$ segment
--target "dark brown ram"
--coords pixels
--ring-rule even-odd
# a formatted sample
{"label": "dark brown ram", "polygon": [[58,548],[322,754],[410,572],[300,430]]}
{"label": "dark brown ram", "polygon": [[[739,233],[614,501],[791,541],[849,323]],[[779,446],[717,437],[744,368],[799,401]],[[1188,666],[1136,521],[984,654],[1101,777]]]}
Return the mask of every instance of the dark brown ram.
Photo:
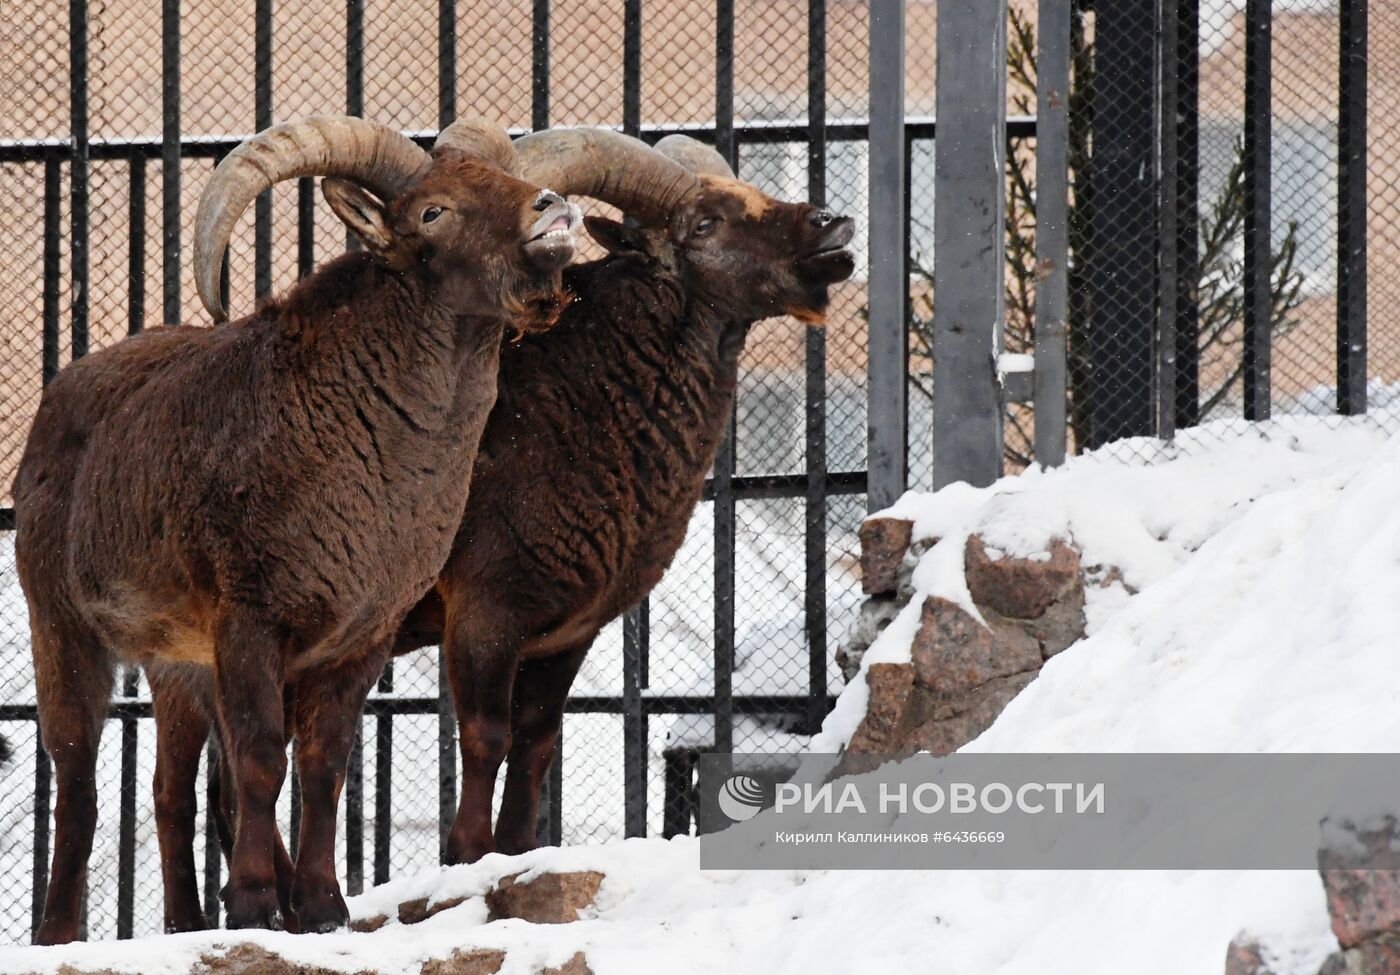
{"label": "dark brown ram", "polygon": [[[512,853],[532,847],[542,777],[552,758],[567,692],[597,631],[649,592],[675,556],[732,411],[739,355],[755,321],[786,313],[813,325],[824,322],[830,285],[850,277],[852,222],[811,205],[782,203],[733,178],[720,156],[690,139],[675,136],[658,144],[666,159],[598,133],[552,131],[516,142],[527,172],[562,192],[591,194],[639,215],[649,230],[588,218],[589,231],[611,251],[606,259],[566,270],[565,283],[573,297],[554,329],[502,349],[499,391],[474,472],[472,494],[451,555],[433,591],[410,614],[397,640],[397,653],[440,642],[444,645],[461,728],[463,772],[461,800],[448,851],[454,862],[468,862],[495,848]],[[504,802],[494,834],[489,820],[492,789],[501,761],[509,756]],[[198,728],[197,696],[167,702],[172,713]],[[616,174],[619,159],[630,159],[632,182],[622,191]],[[186,774],[192,782],[199,751],[190,748]],[[161,728],[161,742],[184,736]]]}
{"label": "dark brown ram", "polygon": [[[503,130],[468,122],[445,131],[431,156],[396,131],[358,119],[334,117],[279,126],[240,145],[216,170],[197,213],[196,276],[205,305],[221,319],[217,271],[234,222],[256,195],[281,179],[327,174],[326,199],[367,249],[335,260],[254,314],[224,328],[156,328],[72,363],[46,389],[15,480],[17,564],[29,605],[41,731],[58,776],[54,856],[39,943],[64,942],[77,936],[80,902],[96,819],[95,763],[116,660],[195,667],[213,676],[218,715],[239,811],[225,898],[230,926],[275,926],[288,902],[305,930],[334,928],[347,918],[334,870],[335,810],[348,752],[365,695],[386,662],[403,616],[434,582],[460,523],[479,437],[494,398],[504,325],[551,325],[562,304],[558,272],[573,256],[577,207],[513,175],[514,151]],[[278,857],[274,804],[286,771],[285,732],[294,725],[303,807],[300,853],[292,877]]]}

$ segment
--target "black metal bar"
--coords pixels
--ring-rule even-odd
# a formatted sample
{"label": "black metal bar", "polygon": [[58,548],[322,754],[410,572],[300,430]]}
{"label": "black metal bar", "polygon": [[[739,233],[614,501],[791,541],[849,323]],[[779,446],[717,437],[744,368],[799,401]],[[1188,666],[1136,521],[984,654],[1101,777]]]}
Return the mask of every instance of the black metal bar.
{"label": "black metal bar", "polygon": [[162,0],[162,138],[161,142],[162,186],[163,321],[172,324],[181,322],[181,156],[180,119],[181,101],[180,78],[180,0]]}
{"label": "black metal bar", "polygon": [[439,127],[445,127],[456,119],[456,48],[457,44],[456,23],[456,0],[439,0],[438,9],[438,81]]}
{"label": "black metal bar", "polygon": [[310,176],[298,179],[298,189],[297,212],[298,216],[297,255],[297,274],[299,279],[307,277],[315,268],[315,181]]}
{"label": "black metal bar", "polygon": [[[715,579],[714,617],[714,694],[715,750],[721,752],[731,751],[733,746],[733,673],[735,654],[736,503],[732,487],[736,463],[735,443],[736,429],[732,412],[713,468]],[[738,157],[734,126],[734,0],[716,0],[716,149],[738,173]]]}
{"label": "black metal bar", "polygon": [[624,835],[629,837],[646,835],[647,799],[647,767],[646,742],[647,722],[643,711],[640,682],[642,637],[638,615],[634,609],[624,616],[623,690],[624,758]]}
{"label": "black metal bar", "polygon": [[[61,163],[58,154],[51,154],[44,158],[43,207],[41,376],[46,386],[59,373],[59,310],[61,279]],[[43,743],[35,705],[29,705],[24,720],[32,722],[35,745],[35,779],[34,783],[31,924],[31,938],[35,935],[41,922],[48,883],[52,765]],[[14,509],[5,509],[4,528],[12,531],[15,526]]]}
{"label": "black metal bar", "polygon": [[42,380],[45,385],[58,374],[60,366],[59,343],[59,312],[61,275],[60,236],[60,192],[61,164],[56,157],[47,160],[44,165],[43,238],[42,348]]}
{"label": "black metal bar", "polygon": [[48,884],[50,811],[52,774],[51,761],[43,744],[37,720],[34,725],[35,737],[35,773],[33,819],[34,842],[32,868],[31,937],[36,934],[42,919]]}
{"label": "black metal bar", "polygon": [[[1175,91],[1176,147],[1175,151],[1176,257],[1177,285],[1174,333],[1176,352],[1174,425],[1178,428],[1195,425],[1200,418],[1199,366],[1200,362],[1198,281],[1200,276],[1199,255],[1199,115],[1200,0],[1175,0],[1177,9],[1175,63],[1176,78]],[[1164,178],[1170,178],[1171,172],[1164,169]]]}
{"label": "black metal bar", "polygon": [[[765,714],[803,716],[809,704],[808,695],[734,695],[732,699],[735,715]],[[715,710],[715,695],[654,695],[643,693],[640,697],[645,714],[710,714]],[[437,697],[371,697],[366,703],[365,714],[370,716],[387,715],[430,715],[436,713]],[[569,698],[565,713],[578,714],[622,714],[625,700],[619,695],[580,695]],[[150,701],[124,701],[117,699],[109,705],[107,717],[115,720],[129,715],[143,720],[153,718]],[[31,704],[0,704],[0,722],[16,721],[33,722],[37,719],[37,707]],[[828,696],[827,707],[834,703],[835,697]],[[296,784],[293,780],[293,798],[296,794]]]}
{"label": "black metal bar", "polygon": [[[392,815],[392,781],[393,727],[392,718],[386,714],[375,717],[376,727],[375,750],[375,791],[373,884],[378,885],[387,882],[390,874]],[[387,664],[378,684],[378,692],[392,694],[394,681],[393,661]]]}
{"label": "black metal bar", "polygon": [[691,827],[693,807],[692,782],[697,750],[688,748],[670,748],[663,753],[663,772],[665,804],[663,815],[663,838],[669,839],[678,835],[688,835]]}
{"label": "black metal bar", "polygon": [[220,774],[217,744],[211,739],[206,748],[206,790],[204,842],[204,879],[203,898],[205,915],[211,925],[218,926],[220,902],[219,897],[221,870],[221,850],[215,817],[218,785],[216,777]]}
{"label": "black metal bar", "polygon": [[[255,57],[254,72],[255,94],[255,128],[261,131],[273,125],[273,0],[255,0]],[[255,296],[261,299],[272,291],[272,222],[273,190],[269,189],[258,195],[255,206]]]}
{"label": "black metal bar", "polygon": [[71,357],[76,359],[86,354],[89,347],[90,290],[89,285],[89,60],[87,0],[70,0],[70,102],[71,152],[70,175],[70,247],[71,305],[70,309]]}
{"label": "black metal bar", "polygon": [[[807,731],[816,734],[826,714],[825,703],[827,692],[827,506],[826,485],[827,445],[827,401],[826,334],[823,328],[808,327],[805,331],[805,393],[804,422],[806,483],[804,519],[804,628],[807,642],[810,706],[806,717]],[[826,143],[824,130],[826,114],[826,0],[808,0],[807,110],[808,114],[807,193],[810,204],[826,207]]]}
{"label": "black metal bar", "polygon": [[1034,360],[1034,460],[1044,466],[1057,466],[1065,460],[1067,435],[1067,317],[1069,256],[1068,237],[1068,120],[1070,67],[1071,0],[1039,0],[1037,42],[1036,237],[1036,268]]}
{"label": "black metal bar", "polygon": [[532,71],[531,126],[536,131],[548,128],[550,113],[550,0],[534,0],[532,19]]}
{"label": "black metal bar", "polygon": [[[733,123],[734,140],[741,145],[765,145],[805,142],[808,123],[751,119]],[[144,136],[90,139],[89,158],[93,161],[125,161],[137,156],[158,160],[162,154],[162,138]],[[66,159],[70,153],[67,139],[0,139],[0,163],[41,162],[55,153]],[[187,136],[179,141],[180,153],[186,159],[220,159],[254,133]],[[715,126],[704,123],[644,123],[641,132],[642,140],[652,143],[667,135],[686,134],[707,141],[714,141]],[[861,119],[834,119],[828,121],[825,134],[828,142],[866,142],[869,137],[869,123]],[[931,117],[910,117],[905,120],[906,139],[935,139],[937,125]],[[1007,116],[1008,140],[1032,138],[1036,135],[1036,119],[1032,116]],[[425,148],[431,146],[437,135],[436,129],[408,132],[409,137]],[[525,134],[525,128],[507,128],[512,137]]]}
{"label": "black metal bar", "polygon": [[438,696],[433,702],[433,709],[438,715],[438,806],[440,863],[448,863],[448,839],[455,815],[457,800],[457,756],[455,744],[456,721],[446,662],[445,654],[439,648],[438,659]]}
{"label": "black metal bar", "polygon": [[1092,195],[1094,200],[1091,232],[1094,258],[1088,270],[1092,284],[1092,319],[1088,349],[1093,386],[1085,412],[1089,424],[1082,447],[1091,448],[1126,437],[1151,435],[1155,429],[1152,387],[1158,282],[1156,212],[1157,145],[1156,0],[1120,0],[1112,15],[1095,19]]}
{"label": "black metal bar", "polygon": [[352,897],[364,891],[364,823],[363,780],[364,774],[362,729],[357,728],[348,759],[344,790],[345,796],[346,890]]}
{"label": "black metal bar", "polygon": [[1179,81],[1175,55],[1178,47],[1179,11],[1174,0],[1163,0],[1159,7],[1159,54],[1158,58],[1160,177],[1157,181],[1158,240],[1157,245],[1159,278],[1155,356],[1152,384],[1155,433],[1160,438],[1169,439],[1175,436],[1177,380],[1176,360],[1177,344],[1175,333],[1178,316],[1177,304],[1182,292],[1176,242],[1181,214],[1177,202],[1178,100],[1176,91]]}
{"label": "black metal bar", "polygon": [[553,758],[542,783],[540,805],[536,826],[536,839],[540,846],[559,846],[562,842],[562,768],[563,730],[561,726],[556,742]]}
{"label": "black metal bar", "polygon": [[146,189],[146,162],[144,158],[134,157],[129,161],[128,254],[128,334],[135,334],[143,329],[145,312]]}
{"label": "black metal bar", "polygon": [[289,817],[289,852],[291,859],[295,861],[299,849],[302,807],[300,782],[293,763],[289,773],[290,784]]}
{"label": "black metal bar", "polygon": [[350,116],[363,116],[364,66],[364,16],[365,0],[346,0],[346,111]]}
{"label": "black metal bar", "polygon": [[0,531],[13,531],[15,528],[15,513],[13,508],[0,508]]}
{"label": "black metal bar", "polygon": [[642,29],[642,0],[624,0],[623,84],[623,111],[622,124],[624,133],[634,136],[640,134],[641,120]]}
{"label": "black metal bar", "polygon": [[905,173],[907,144],[912,140],[904,123],[905,49],[904,4],[897,2],[871,6],[869,34],[870,56],[870,175],[869,208],[870,219],[868,421],[869,509],[876,510],[892,504],[905,490],[907,479],[906,411],[908,268],[908,238],[902,216],[908,203]]}
{"label": "black metal bar", "polygon": [[1245,10],[1244,149],[1244,274],[1243,397],[1244,415],[1247,420],[1264,420],[1271,415],[1272,303],[1270,282],[1272,241],[1271,198],[1271,93],[1272,89],[1271,0],[1246,0]]}
{"label": "black metal bar", "polygon": [[934,488],[962,479],[980,487],[1000,477],[1002,466],[1003,411],[996,358],[1001,349],[1004,305],[1005,199],[1005,164],[1006,2],[941,5],[936,45],[936,106],[948,130],[935,143],[935,291],[938,296],[933,341],[933,400]]}
{"label": "black metal bar", "polygon": [[[138,723],[136,718],[127,717],[122,720],[120,783],[117,908],[117,939],[130,939],[133,935],[135,879],[136,773],[138,738]],[[123,681],[123,695],[128,699],[136,697],[138,687],[138,668],[126,667]]]}
{"label": "black metal bar", "polygon": [[1338,413],[1357,416],[1367,411],[1367,234],[1368,212],[1367,175],[1367,83],[1368,47],[1367,0],[1341,0],[1338,147],[1338,184],[1337,365]]}

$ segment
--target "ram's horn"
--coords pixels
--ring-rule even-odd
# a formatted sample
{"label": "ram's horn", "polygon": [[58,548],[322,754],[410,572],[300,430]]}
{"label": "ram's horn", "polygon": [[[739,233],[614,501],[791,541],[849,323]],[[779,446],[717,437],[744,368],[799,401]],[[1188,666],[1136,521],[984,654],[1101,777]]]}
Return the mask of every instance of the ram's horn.
{"label": "ram's horn", "polygon": [[387,201],[417,181],[430,162],[426,153],[403,134],[384,125],[349,116],[316,117],[272,127],[244,141],[218,165],[202,193],[196,213],[194,268],[198,294],[205,308],[217,323],[228,318],[219,293],[222,260],[235,224],[256,196],[279,182],[303,176],[330,176],[356,182]]}
{"label": "ram's horn", "polygon": [[540,131],[523,137],[515,142],[521,178],[564,195],[585,195],[613,205],[646,224],[663,223],[670,213],[700,187],[696,176],[683,166],[636,139],[608,129],[582,128]]}

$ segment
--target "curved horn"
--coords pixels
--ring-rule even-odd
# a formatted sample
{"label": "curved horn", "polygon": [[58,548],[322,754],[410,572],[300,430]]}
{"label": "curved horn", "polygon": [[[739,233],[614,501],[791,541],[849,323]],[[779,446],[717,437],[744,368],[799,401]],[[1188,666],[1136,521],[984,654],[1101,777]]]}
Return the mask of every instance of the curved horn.
{"label": "curved horn", "polygon": [[488,162],[508,173],[513,173],[517,166],[517,158],[514,146],[506,132],[500,126],[479,118],[456,120],[441,131],[434,145],[434,150],[446,148],[460,151]]}
{"label": "curved horn", "polygon": [[233,226],[255,197],[280,181],[303,176],[333,176],[357,182],[382,198],[391,199],[412,184],[428,164],[427,154],[404,135],[386,126],[350,116],[315,117],[272,127],[245,140],[218,165],[202,193],[196,213],[194,268],[198,293],[205,308],[217,323],[228,318],[219,293],[221,266]]}
{"label": "curved horn", "polygon": [[607,129],[583,128],[542,131],[525,136],[515,142],[521,178],[564,195],[586,195],[609,203],[647,223],[662,222],[679,203],[699,188],[695,174],[634,138]]}
{"label": "curved horn", "polygon": [[725,159],[716,149],[688,136],[678,134],[665,137],[656,144],[655,150],[682,165],[695,174],[702,176],[708,175],[734,179],[736,175]]}

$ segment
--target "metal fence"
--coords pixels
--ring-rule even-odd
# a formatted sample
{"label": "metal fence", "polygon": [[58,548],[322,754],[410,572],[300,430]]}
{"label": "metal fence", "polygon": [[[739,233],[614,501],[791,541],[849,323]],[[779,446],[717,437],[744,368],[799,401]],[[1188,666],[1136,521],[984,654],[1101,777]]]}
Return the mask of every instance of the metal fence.
{"label": "metal fence", "polygon": [[[839,290],[827,330],[776,320],[755,328],[745,353],[735,419],[681,553],[652,597],[601,636],[575,686],[540,828],[552,843],[690,830],[689,769],[698,750],[782,746],[815,731],[840,685],[832,654],[858,608],[853,535],[862,515],[912,486],[988,481],[1003,471],[1133,435],[1162,436],[1199,421],[1297,411],[1397,415],[1400,339],[1389,227],[1400,218],[1400,173],[1366,165],[1367,89],[1395,84],[1400,48],[1367,51],[1366,3],[1239,0],[1120,0],[1095,11],[1075,0],[982,4],[845,0],[396,0],[322,5],[216,0],[37,0],[25,28],[1,39],[0,203],[11,217],[0,231],[0,338],[0,837],[0,940],[25,941],[42,903],[49,843],[50,772],[35,731],[27,622],[15,574],[8,489],[41,387],[65,362],[159,321],[199,321],[187,259],[195,197],[210,168],[247,134],[281,119],[346,111],[393,123],[426,142],[457,113],[488,115],[518,132],[554,124],[613,124],[650,140],[680,130],[714,142],[769,193],[821,202],[859,219],[857,278]],[[439,695],[435,652],[396,660],[371,697],[344,794],[342,874],[349,892],[435,863],[456,801],[454,724]],[[100,766],[101,823],[89,883],[89,935],[124,937],[159,930],[160,890],[148,792],[155,742],[139,674],[120,681]],[[230,248],[230,304],[245,308],[344,248],[344,233],[305,180],[263,197]],[[221,866],[212,829],[204,846],[206,908],[216,913]],[[1397,37],[1400,13],[1372,3],[1370,37]],[[1386,156],[1390,134],[1373,125],[1372,158]],[[283,797],[284,826],[296,816],[294,781]]]}

